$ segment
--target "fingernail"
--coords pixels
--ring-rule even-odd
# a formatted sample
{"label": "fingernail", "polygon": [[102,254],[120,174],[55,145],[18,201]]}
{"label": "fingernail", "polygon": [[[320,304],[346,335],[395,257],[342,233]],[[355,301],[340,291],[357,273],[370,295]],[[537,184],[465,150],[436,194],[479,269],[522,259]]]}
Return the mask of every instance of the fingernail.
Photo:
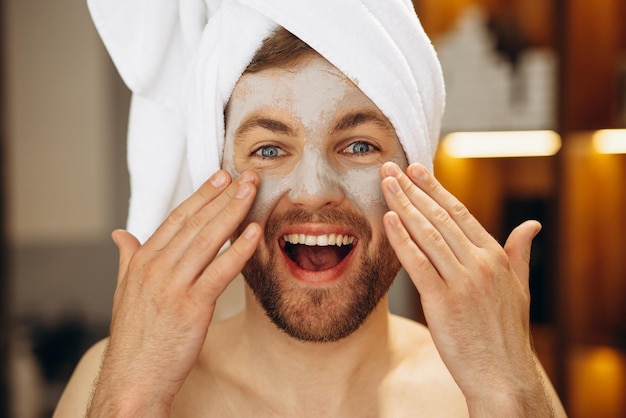
{"label": "fingernail", "polygon": [[239,188],[235,196],[237,198],[242,199],[246,197],[250,194],[251,190],[251,186],[247,183],[244,182],[239,185]]}
{"label": "fingernail", "polygon": [[247,171],[246,171],[239,177],[238,181],[241,183],[250,183],[254,182],[254,176],[251,172]]}
{"label": "fingernail", "polygon": [[533,239],[537,237],[537,236],[541,231],[543,227],[541,223],[537,221],[536,221],[538,225],[536,228],[536,230],[533,236]]}
{"label": "fingernail", "polygon": [[221,170],[217,172],[210,178],[210,182],[212,186],[216,188],[220,188],[225,185],[227,181],[227,177],[225,173]]}
{"label": "fingernail", "polygon": [[396,164],[391,163],[386,165],[386,173],[388,177],[392,177],[399,178],[402,174],[402,172]]}
{"label": "fingernail", "polygon": [[399,228],[400,224],[399,218],[395,212],[390,212],[387,217],[389,224],[394,228]]}
{"label": "fingernail", "polygon": [[249,240],[253,239],[257,236],[258,232],[257,228],[253,227],[250,225],[248,225],[244,232],[244,237]]}
{"label": "fingernail", "polygon": [[388,186],[390,191],[395,194],[399,194],[401,191],[401,189],[397,180],[395,179],[397,178],[391,178],[388,182]]}
{"label": "fingernail", "polygon": [[410,167],[410,175],[412,179],[416,181],[423,180],[427,178],[429,174],[427,170],[425,170],[422,166],[414,165]]}

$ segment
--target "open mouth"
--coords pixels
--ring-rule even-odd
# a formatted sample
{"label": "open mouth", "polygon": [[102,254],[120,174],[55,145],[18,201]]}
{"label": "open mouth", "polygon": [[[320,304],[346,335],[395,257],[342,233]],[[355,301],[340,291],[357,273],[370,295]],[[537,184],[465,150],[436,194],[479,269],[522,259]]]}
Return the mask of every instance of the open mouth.
{"label": "open mouth", "polygon": [[299,267],[304,270],[311,271],[322,271],[332,269],[342,262],[354,248],[356,240],[355,236],[336,234],[310,235],[294,233],[284,235],[280,240],[280,245],[285,254]]}

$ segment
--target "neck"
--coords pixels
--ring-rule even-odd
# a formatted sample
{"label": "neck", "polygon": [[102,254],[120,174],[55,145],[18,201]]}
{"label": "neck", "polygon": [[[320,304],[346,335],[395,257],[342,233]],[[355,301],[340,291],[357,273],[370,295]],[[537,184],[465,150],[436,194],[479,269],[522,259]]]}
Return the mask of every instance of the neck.
{"label": "neck", "polygon": [[389,316],[386,297],[381,300],[359,329],[347,337],[335,342],[327,343],[304,342],[287,335],[270,321],[248,287],[246,293],[246,309],[243,315],[241,341],[242,354],[253,363],[258,375],[272,378],[272,391],[277,391],[280,385],[284,385],[278,392],[283,400],[290,397],[296,403],[309,402],[336,402],[341,403],[341,399],[349,399],[351,391],[357,390],[363,393],[365,382],[380,382],[391,360],[391,346],[389,334]]}

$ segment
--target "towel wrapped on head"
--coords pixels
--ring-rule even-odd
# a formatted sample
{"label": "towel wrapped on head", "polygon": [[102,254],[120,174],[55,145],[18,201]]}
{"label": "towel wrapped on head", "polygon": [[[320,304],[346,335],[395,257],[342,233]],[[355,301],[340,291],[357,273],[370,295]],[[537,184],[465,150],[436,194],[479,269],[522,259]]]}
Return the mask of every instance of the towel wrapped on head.
{"label": "towel wrapped on head", "polygon": [[129,125],[128,158],[131,183],[131,197],[127,229],[142,241],[149,237],[172,209],[220,167],[224,144],[224,109],[235,85],[262,43],[278,27],[283,27],[308,44],[353,81],[378,107],[394,126],[409,162],[419,162],[430,168],[437,144],[444,105],[444,85],[440,66],[434,50],[419,22],[410,0],[145,0],[87,0],[94,22],[121,76],[133,93]]}

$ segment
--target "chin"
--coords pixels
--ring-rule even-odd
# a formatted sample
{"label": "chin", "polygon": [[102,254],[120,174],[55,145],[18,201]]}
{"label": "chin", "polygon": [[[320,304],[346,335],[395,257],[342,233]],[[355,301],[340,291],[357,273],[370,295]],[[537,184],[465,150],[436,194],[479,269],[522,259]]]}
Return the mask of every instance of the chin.
{"label": "chin", "polygon": [[381,233],[373,246],[371,238],[363,235],[347,240],[343,250],[323,248],[316,263],[311,263],[310,257],[315,257],[316,248],[294,248],[304,245],[282,233],[270,249],[259,248],[243,269],[243,274],[255,297],[275,325],[290,336],[301,341],[323,343],[338,341],[354,333],[364,322],[388,291],[401,265],[385,236]]}

